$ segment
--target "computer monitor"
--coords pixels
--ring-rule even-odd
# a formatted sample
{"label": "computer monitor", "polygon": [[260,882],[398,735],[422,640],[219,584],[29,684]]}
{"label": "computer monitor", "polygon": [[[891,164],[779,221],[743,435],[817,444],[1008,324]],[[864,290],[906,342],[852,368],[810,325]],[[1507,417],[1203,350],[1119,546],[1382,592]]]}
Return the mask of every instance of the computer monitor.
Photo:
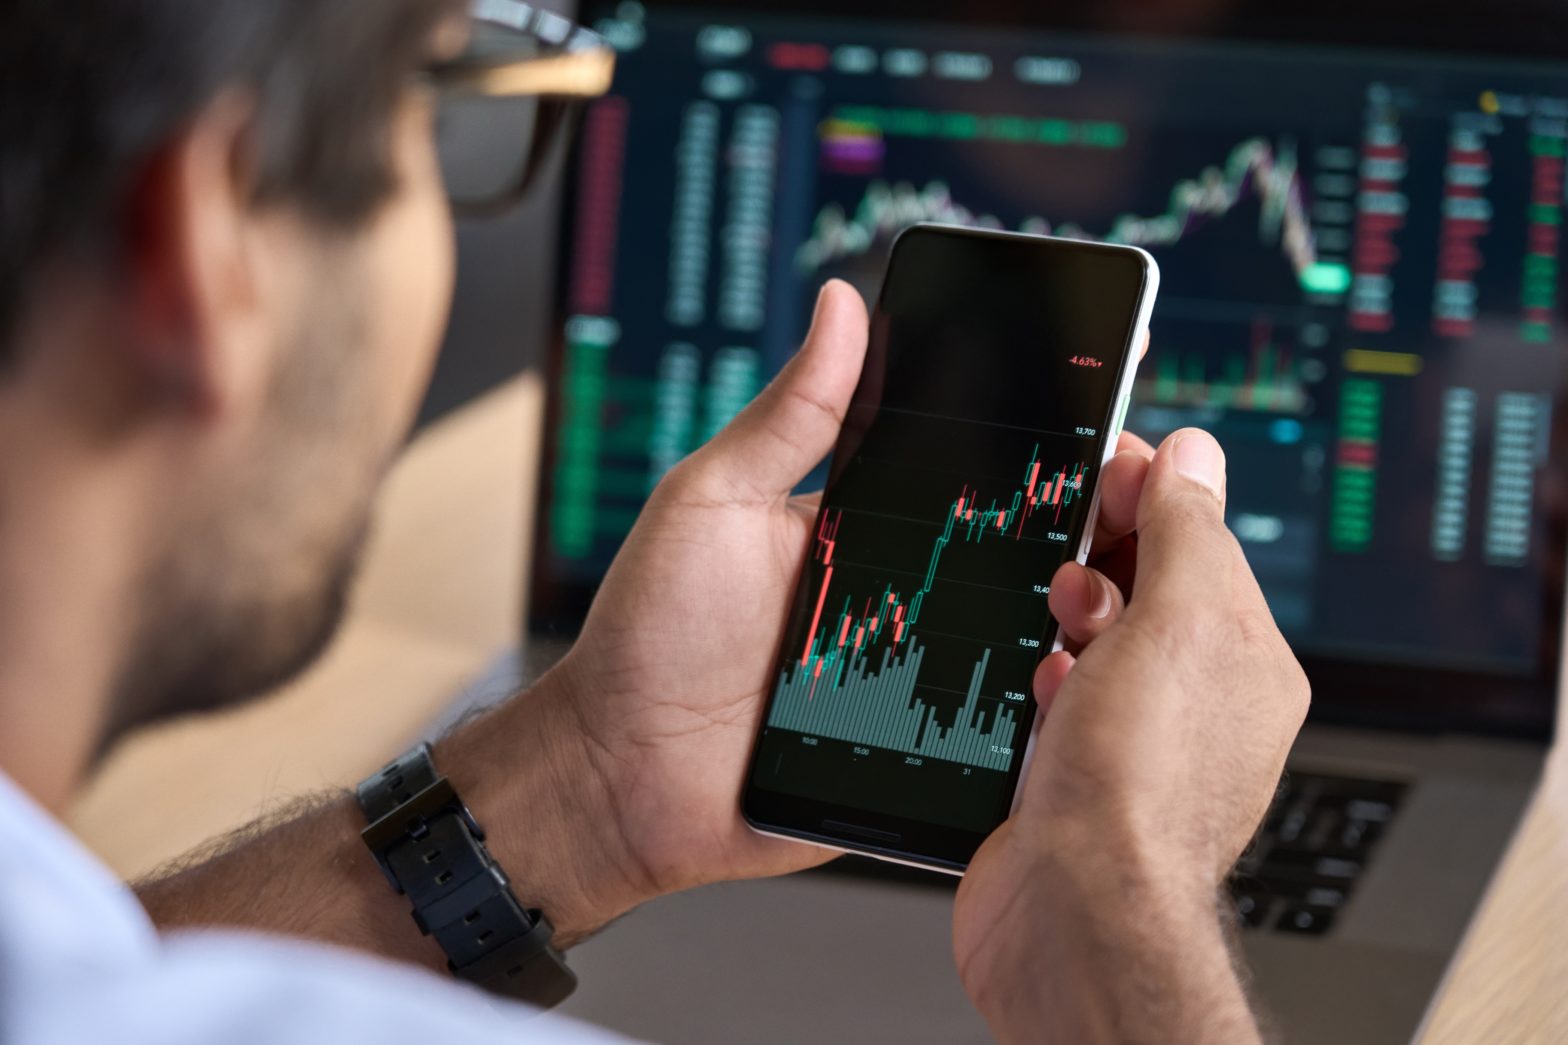
{"label": "computer monitor", "polygon": [[897,19],[863,0],[832,4],[602,5],[585,13],[621,52],[613,93],[587,111],[568,177],[561,296],[529,608],[534,631],[573,631],[654,482],[742,407],[799,345],[819,283],[842,276],[874,296],[891,237],[913,221],[955,222],[1136,244],[1158,257],[1164,282],[1128,426],[1153,441],[1184,424],[1212,429],[1230,456],[1228,517],[1281,625],[1315,681],[1319,718],[1544,736],[1551,730],[1559,656],[1564,543],[1563,358],[1568,336],[1561,240],[1568,144],[1568,13],[1516,4],[1346,9],[1284,3],[1093,6],[1072,26],[1048,4],[900,5]]}

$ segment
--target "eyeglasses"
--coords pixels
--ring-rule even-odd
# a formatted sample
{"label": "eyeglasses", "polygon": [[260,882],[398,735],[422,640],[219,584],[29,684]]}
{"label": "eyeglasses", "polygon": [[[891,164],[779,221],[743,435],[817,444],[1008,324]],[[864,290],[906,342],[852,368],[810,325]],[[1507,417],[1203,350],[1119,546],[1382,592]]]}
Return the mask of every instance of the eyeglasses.
{"label": "eyeglasses", "polygon": [[425,69],[422,79],[437,93],[437,148],[447,192],[455,214],[465,217],[491,216],[508,210],[522,200],[568,130],[581,102],[606,93],[612,80],[616,54],[603,38],[563,17],[516,0],[474,0],[469,40],[461,54]]}

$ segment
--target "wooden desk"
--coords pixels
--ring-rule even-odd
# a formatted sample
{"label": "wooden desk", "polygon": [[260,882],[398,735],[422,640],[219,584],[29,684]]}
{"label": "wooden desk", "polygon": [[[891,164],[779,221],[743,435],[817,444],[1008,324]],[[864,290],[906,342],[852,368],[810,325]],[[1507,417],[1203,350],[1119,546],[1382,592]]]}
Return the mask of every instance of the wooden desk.
{"label": "wooden desk", "polygon": [[[317,668],[284,691],[249,707],[166,726],[132,738],[115,751],[74,814],[74,827],[113,867],[127,876],[139,875],[212,835],[248,820],[267,805],[311,788],[349,785],[413,738],[520,633],[520,603],[542,401],[538,381],[522,377],[477,401],[421,435],[397,468],[378,506],[377,526],[346,627]],[[1568,1042],[1568,767],[1560,749],[1438,1000],[1424,1042],[1437,1043]]]}

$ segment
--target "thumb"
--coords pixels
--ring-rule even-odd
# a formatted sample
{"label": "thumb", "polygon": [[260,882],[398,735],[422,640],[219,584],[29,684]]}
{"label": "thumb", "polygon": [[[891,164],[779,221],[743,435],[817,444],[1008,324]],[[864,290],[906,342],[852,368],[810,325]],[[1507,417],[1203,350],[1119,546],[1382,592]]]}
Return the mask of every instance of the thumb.
{"label": "thumb", "polygon": [[831,280],[821,288],[811,326],[803,346],[767,387],[698,453],[699,472],[720,485],[725,496],[740,492],[765,500],[785,496],[832,450],[862,368],[868,336],[868,317],[860,294],[844,281]]}
{"label": "thumb", "polygon": [[1210,603],[1204,595],[1228,577],[1238,551],[1223,519],[1226,482],[1224,451],[1211,435],[1197,428],[1181,429],[1164,439],[1154,455],[1137,506],[1138,562],[1131,608],[1167,603],[1189,608]]}

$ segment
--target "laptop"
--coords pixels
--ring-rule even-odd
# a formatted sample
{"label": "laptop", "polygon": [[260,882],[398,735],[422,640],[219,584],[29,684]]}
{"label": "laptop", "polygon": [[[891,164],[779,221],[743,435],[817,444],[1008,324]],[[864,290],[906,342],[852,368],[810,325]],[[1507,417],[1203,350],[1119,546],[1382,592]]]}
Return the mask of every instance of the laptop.
{"label": "laptop", "polygon": [[1560,260],[1568,133],[1568,8],[1517,1],[1420,6],[1299,2],[897,5],[871,3],[687,3],[594,3],[583,13],[621,52],[615,90],[588,110],[565,179],[562,275],[529,603],[533,636],[571,636],[653,482],[743,406],[798,345],[820,281],[840,276],[874,294],[892,235],[915,220],[938,220],[1132,243],[1154,252],[1166,277],[1128,426],[1152,440],[1189,423],[1215,431],[1230,456],[1229,521],[1314,686],[1315,703],[1269,818],[1232,880],[1236,922],[1262,1008],[1294,1042],[1384,1042],[1412,1036],[1534,788],[1555,729],[1564,589],[1564,365],[1568,325]]}

